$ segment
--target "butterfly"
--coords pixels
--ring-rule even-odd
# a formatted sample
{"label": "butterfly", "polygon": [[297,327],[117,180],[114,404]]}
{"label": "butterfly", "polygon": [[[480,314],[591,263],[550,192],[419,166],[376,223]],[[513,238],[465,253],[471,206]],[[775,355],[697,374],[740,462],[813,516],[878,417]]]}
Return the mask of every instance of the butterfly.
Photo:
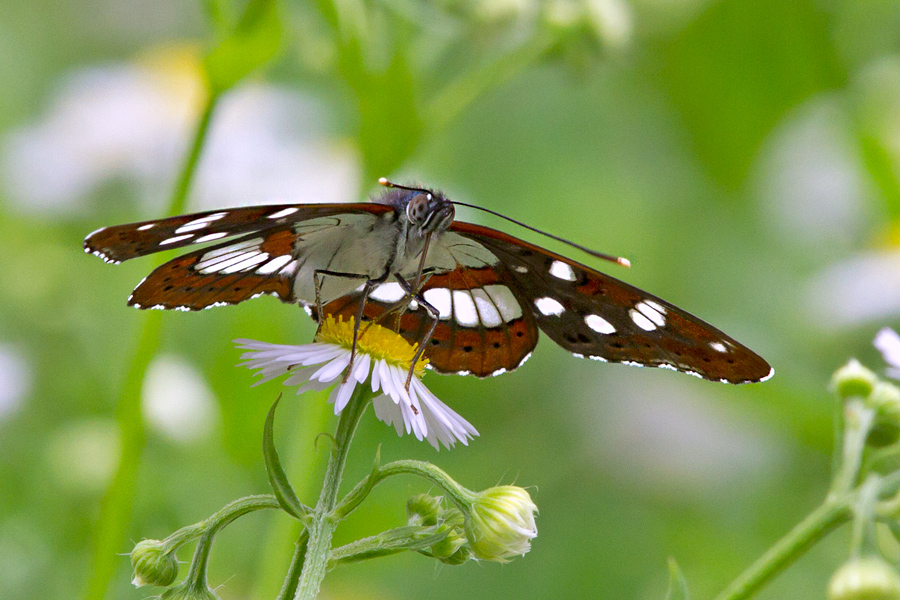
{"label": "butterfly", "polygon": [[386,320],[429,361],[429,367],[439,372],[491,376],[518,368],[533,353],[540,331],[573,355],[608,362],[673,369],[710,380],[736,384],[767,380],[774,372],[764,359],[712,326],[661,299],[571,259],[492,228],[455,220],[455,203],[438,191],[381,181],[387,188],[380,197],[366,203],[271,205],[224,209],[98,229],[84,240],[84,249],[112,264],[165,250],[204,245],[157,268],[134,289],[127,304],[144,309],[196,310],[239,302],[267,294],[304,307],[314,317],[354,317],[357,322]]}

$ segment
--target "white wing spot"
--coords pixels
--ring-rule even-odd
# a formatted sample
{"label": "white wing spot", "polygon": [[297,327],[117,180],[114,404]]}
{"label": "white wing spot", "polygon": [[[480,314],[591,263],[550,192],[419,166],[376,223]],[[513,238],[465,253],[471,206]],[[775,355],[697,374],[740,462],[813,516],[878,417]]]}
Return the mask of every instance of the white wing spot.
{"label": "white wing spot", "polygon": [[229,234],[225,232],[217,232],[219,233],[214,233],[206,235],[196,239],[194,243],[204,243],[225,237]]}
{"label": "white wing spot", "polygon": [[503,285],[494,284],[483,287],[483,289],[497,307],[504,322],[510,322],[523,316],[522,308],[515,296],[509,288]]}
{"label": "white wing spot", "polygon": [[534,303],[538,310],[545,316],[560,316],[565,310],[562,304],[553,298],[545,297],[535,299]]}
{"label": "white wing spot", "polygon": [[279,219],[290,215],[295,213],[299,211],[299,208],[295,207],[287,208],[267,216],[268,219]]}
{"label": "white wing spot", "polygon": [[605,319],[595,314],[589,314],[583,318],[589,328],[598,333],[605,334],[611,334],[616,332],[615,327]]}
{"label": "white wing spot", "polygon": [[478,325],[479,321],[478,313],[473,299],[468,291],[457,291],[452,292],[454,315],[455,319],[460,325],[467,326],[474,326]]}
{"label": "white wing spot", "polygon": [[297,270],[298,264],[296,260],[293,260],[283,268],[280,272],[282,274],[293,274]]}
{"label": "white wing spot", "polygon": [[202,268],[202,263],[210,261],[215,258],[235,252],[258,246],[264,242],[263,238],[254,238],[249,240],[213,250],[211,250],[203,255],[197,267]]}
{"label": "white wing spot", "polygon": [[202,273],[212,273],[223,272],[227,273],[234,272],[228,269],[233,266],[265,253],[260,253],[257,249],[247,251],[238,253],[225,258],[212,261],[205,261],[194,266],[194,269]]}
{"label": "white wing spot", "polygon": [[646,331],[652,331],[657,328],[655,324],[643,314],[633,309],[629,311],[629,314],[635,324],[642,329]]}
{"label": "white wing spot", "polygon": [[176,243],[193,237],[193,233],[184,235],[177,236],[163,240],[158,244],[161,246]]}
{"label": "white wing spot", "polygon": [[648,319],[654,323],[657,327],[661,327],[665,325],[665,318],[663,314],[649,305],[647,302],[640,302],[636,304],[635,308]]}
{"label": "white wing spot", "polygon": [[570,265],[558,260],[554,260],[551,265],[550,270],[551,275],[559,279],[570,281],[575,281],[576,277],[574,272]]}
{"label": "white wing spot", "polygon": [[137,228],[139,231],[143,231],[148,230],[154,227],[156,223],[152,223],[144,225],[143,225]]}
{"label": "white wing spot", "polygon": [[259,274],[268,275],[276,272],[292,260],[292,255],[283,255],[274,258],[258,268],[256,271]]}
{"label": "white wing spot", "polygon": [[425,291],[423,295],[426,301],[428,302],[438,310],[440,319],[449,319],[452,314],[452,308],[450,290],[446,288],[433,288]]}
{"label": "white wing spot", "polygon": [[644,303],[649,306],[653,309],[664,315],[667,313],[666,309],[658,303],[652,300],[645,300]]}
{"label": "white wing spot", "polygon": [[528,269],[526,266],[522,265],[516,265],[512,268],[517,272],[523,274],[524,274],[528,273]]}
{"label": "white wing spot", "polygon": [[727,352],[727,347],[723,344],[720,342],[716,341],[708,343],[710,347],[718,352],[723,353]]}
{"label": "white wing spot", "polygon": [[175,234],[180,234],[198,230],[206,228],[210,224],[206,221],[192,221],[182,226],[175,230]]}
{"label": "white wing spot", "polygon": [[388,282],[377,286],[370,292],[369,297],[375,300],[388,303],[397,301],[404,297],[406,293],[398,282]]}
{"label": "white wing spot", "polygon": [[473,289],[471,293],[474,299],[482,324],[488,327],[496,327],[501,325],[504,321],[497,307],[492,303],[489,295],[482,289]]}
{"label": "white wing spot", "polygon": [[[235,273],[248,270],[269,259],[269,254],[265,252],[259,252],[261,253],[252,254],[244,259],[225,268],[221,269],[221,273],[228,274]],[[246,254],[241,256],[247,256]]]}

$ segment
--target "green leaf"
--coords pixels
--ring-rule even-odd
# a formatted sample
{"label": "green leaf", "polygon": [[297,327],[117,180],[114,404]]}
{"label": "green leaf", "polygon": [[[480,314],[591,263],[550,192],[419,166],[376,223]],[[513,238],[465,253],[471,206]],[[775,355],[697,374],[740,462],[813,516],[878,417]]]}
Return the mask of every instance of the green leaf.
{"label": "green leaf", "polygon": [[287,477],[280,463],[274,443],[273,432],[275,410],[281,398],[280,394],[269,410],[265,423],[263,439],[263,449],[266,468],[270,483],[278,503],[287,512],[302,521],[311,510],[300,502]]}
{"label": "green leaf", "polygon": [[669,558],[668,564],[669,570],[669,587],[665,599],[668,600],[689,600],[689,595],[686,581],[674,558]]}
{"label": "green leaf", "polygon": [[[206,56],[204,63],[208,81],[212,93],[216,94],[226,91],[252,72],[266,65],[277,56],[283,46],[284,30],[278,10],[277,0],[250,0],[235,27],[215,45]],[[223,10],[215,12],[220,15]]]}

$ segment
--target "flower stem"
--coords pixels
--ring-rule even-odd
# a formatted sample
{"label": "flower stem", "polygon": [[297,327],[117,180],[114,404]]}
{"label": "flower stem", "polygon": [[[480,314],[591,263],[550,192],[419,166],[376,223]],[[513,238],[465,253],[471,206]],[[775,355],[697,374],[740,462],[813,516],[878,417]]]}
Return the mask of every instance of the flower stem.
{"label": "flower stem", "polygon": [[435,484],[449,495],[454,502],[462,509],[468,508],[472,502],[471,492],[462,487],[445,472],[429,462],[413,460],[398,460],[379,467],[350,491],[341,501],[334,510],[334,517],[338,520],[343,519],[357,508],[376,485],[388,477],[403,474],[409,474],[421,477]]}
{"label": "flower stem", "polygon": [[301,533],[295,547],[295,551],[291,561],[289,570],[282,587],[276,600],[288,600],[293,597],[296,592],[302,569],[304,565],[308,546],[309,536],[308,530],[304,529]]}
{"label": "flower stem", "polygon": [[[153,311],[144,317],[138,336],[139,340],[116,403],[121,449],[116,472],[102,504],[95,543],[92,569],[83,596],[89,600],[99,600],[105,596],[117,565],[120,561],[119,553],[122,548],[130,518],[138,468],[146,437],[146,432],[142,417],[140,391],[146,371],[158,345],[161,316],[159,312]],[[170,216],[183,212],[187,195],[209,128],[213,111],[218,97],[210,93],[196,128],[191,147],[183,165],[166,212]]]}
{"label": "flower stem", "polygon": [[727,587],[715,600],[739,600],[748,598],[776,575],[788,566],[810,546],[839,525],[849,520],[851,515],[850,504],[846,499],[839,500],[829,499],[796,526]]}
{"label": "flower stem", "polygon": [[[296,589],[295,600],[314,600],[317,596],[326,572],[332,549],[332,537],[338,521],[331,514],[335,507],[339,488],[351,440],[361,417],[373,396],[370,387],[361,384],[356,389],[347,405],[341,412],[319,499],[307,529],[309,537],[301,571]],[[295,560],[291,566],[291,571],[295,571]],[[285,586],[289,585],[291,580],[287,580]]]}
{"label": "flower stem", "polygon": [[845,494],[854,487],[858,478],[862,462],[865,443],[874,421],[874,410],[865,406],[863,399],[857,398],[845,402],[844,411],[844,429],[842,453],[840,466],[835,476],[828,497],[838,497]]}

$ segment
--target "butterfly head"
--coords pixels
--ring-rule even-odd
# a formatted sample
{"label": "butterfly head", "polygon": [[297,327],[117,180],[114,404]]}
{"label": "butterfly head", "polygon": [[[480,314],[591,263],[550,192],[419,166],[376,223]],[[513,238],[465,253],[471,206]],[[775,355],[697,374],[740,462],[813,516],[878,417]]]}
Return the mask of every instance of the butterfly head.
{"label": "butterfly head", "polygon": [[445,197],[441,192],[424,188],[409,187],[391,183],[384,180],[383,184],[390,188],[378,202],[394,206],[396,210],[403,212],[413,229],[421,237],[435,233],[442,233],[449,228],[455,217],[455,210],[452,202]]}
{"label": "butterfly head", "polygon": [[406,214],[411,224],[418,228],[423,236],[430,233],[438,233],[448,230],[455,217],[455,211],[452,203],[440,193],[426,190],[419,190],[413,192],[406,205]]}

